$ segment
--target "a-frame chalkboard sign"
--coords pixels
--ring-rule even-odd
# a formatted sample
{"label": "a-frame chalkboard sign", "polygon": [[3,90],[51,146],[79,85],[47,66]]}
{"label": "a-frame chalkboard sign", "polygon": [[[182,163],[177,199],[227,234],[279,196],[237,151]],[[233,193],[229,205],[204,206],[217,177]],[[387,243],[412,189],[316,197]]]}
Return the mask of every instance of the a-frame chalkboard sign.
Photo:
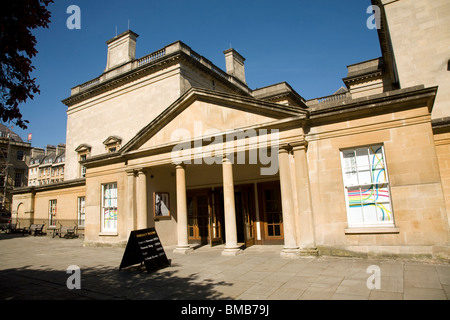
{"label": "a-frame chalkboard sign", "polygon": [[167,258],[156,231],[154,227],[146,229],[131,231],[129,239],[120,265],[119,270],[126,267],[137,264],[142,263],[145,265],[147,272],[150,272],[170,266],[170,262]]}

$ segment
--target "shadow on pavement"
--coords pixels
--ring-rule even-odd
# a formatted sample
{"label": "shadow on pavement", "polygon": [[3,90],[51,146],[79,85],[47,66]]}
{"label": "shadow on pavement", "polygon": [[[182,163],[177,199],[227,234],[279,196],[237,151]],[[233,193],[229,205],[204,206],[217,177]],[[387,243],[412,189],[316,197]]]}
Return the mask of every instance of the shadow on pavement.
{"label": "shadow on pavement", "polygon": [[0,270],[0,300],[112,300],[196,300],[230,299],[214,290],[214,286],[226,286],[231,284],[205,279],[199,280],[196,274],[182,276],[178,275],[176,270],[170,270],[171,267],[152,273],[147,273],[144,267],[136,266],[125,268],[120,271],[116,268],[106,267],[86,268],[81,270],[80,282],[81,289],[69,290],[66,283],[73,274],[60,270],[44,269],[36,270],[28,266],[18,269]]}

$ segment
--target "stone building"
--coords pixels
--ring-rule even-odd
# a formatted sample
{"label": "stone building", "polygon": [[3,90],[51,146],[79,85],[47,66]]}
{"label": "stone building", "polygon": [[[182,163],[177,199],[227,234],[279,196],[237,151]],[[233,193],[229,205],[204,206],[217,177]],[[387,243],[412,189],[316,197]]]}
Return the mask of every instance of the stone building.
{"label": "stone building", "polygon": [[46,149],[36,148],[32,148],[31,153],[31,158],[28,166],[29,170],[28,177],[28,186],[36,186],[52,184],[64,181],[65,151],[65,144],[60,144],[57,146],[47,145]]}
{"label": "stone building", "polygon": [[[135,58],[137,34],[129,30],[108,41],[107,64],[103,75],[72,88],[71,95],[62,102],[68,107],[65,176],[65,181],[56,185],[24,188],[14,195],[14,205],[19,215],[32,219],[80,217],[80,200],[85,204],[85,245],[125,245],[131,230],[155,227],[164,245],[177,245],[176,252],[190,252],[193,244],[224,245],[223,254],[238,255],[244,246],[274,244],[282,245],[281,256],[328,254],[347,255],[399,255],[442,258],[449,258],[449,207],[450,185],[447,164],[450,154],[448,143],[448,57],[442,48],[448,48],[449,4],[446,0],[416,2],[408,0],[373,0],[382,11],[378,32],[383,56],[348,66],[348,75],[342,80],[345,86],[332,95],[307,101],[288,84],[283,82],[256,89],[247,87],[245,75],[245,58],[232,48],[224,51],[226,70],[222,70],[179,40],[140,59]],[[436,31],[419,50],[408,48],[430,28]],[[406,30],[402,19],[415,19],[414,28]]]}
{"label": "stone building", "polygon": [[28,177],[27,164],[29,160],[31,147],[30,143],[24,142],[19,135],[3,124],[0,124],[0,203],[1,209],[11,212],[12,208],[11,207],[13,195],[12,192],[14,188],[18,188],[26,186]]}

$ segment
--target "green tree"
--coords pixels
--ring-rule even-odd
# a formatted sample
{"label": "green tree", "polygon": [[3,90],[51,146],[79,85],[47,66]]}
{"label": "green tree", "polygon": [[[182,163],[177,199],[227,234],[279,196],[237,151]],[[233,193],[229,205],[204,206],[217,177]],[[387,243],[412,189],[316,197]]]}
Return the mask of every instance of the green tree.
{"label": "green tree", "polygon": [[31,58],[37,54],[36,45],[36,39],[31,30],[41,27],[47,28],[50,21],[51,13],[47,10],[47,6],[54,0],[11,0],[2,2],[0,14],[0,117],[3,122],[7,122],[11,121],[21,128],[26,129],[27,120],[23,120],[19,108],[19,104],[24,102],[29,99],[33,99],[35,94],[40,94],[39,87],[36,83],[36,79],[31,77],[31,73],[33,69]]}

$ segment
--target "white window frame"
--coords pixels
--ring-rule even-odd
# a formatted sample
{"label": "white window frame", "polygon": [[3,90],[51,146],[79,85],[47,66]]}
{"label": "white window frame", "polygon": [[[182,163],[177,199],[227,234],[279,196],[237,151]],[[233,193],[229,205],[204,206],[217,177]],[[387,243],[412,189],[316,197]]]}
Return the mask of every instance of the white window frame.
{"label": "white window frame", "polygon": [[[389,175],[387,169],[385,153],[383,144],[375,144],[370,145],[341,149],[340,152],[341,164],[347,214],[348,228],[375,227],[394,227],[395,225],[389,179]],[[349,190],[355,190],[355,198],[361,200],[359,205],[353,200],[349,200]],[[382,160],[376,157],[377,152],[381,147]],[[367,155],[367,164],[364,166],[360,164],[365,161],[365,157],[364,150]],[[354,158],[347,156],[354,152]],[[374,159],[379,159],[375,165]],[[362,208],[359,214],[359,208]],[[350,160],[351,166],[348,165]],[[366,195],[366,199],[362,198]]]}
{"label": "white window frame", "polygon": [[[117,182],[102,184],[101,188],[101,232],[110,233],[117,233],[117,224],[118,220],[117,211]],[[115,217],[115,219],[111,219],[105,220],[105,216],[107,212]]]}
{"label": "white window frame", "polygon": [[77,198],[78,207],[77,205],[78,219],[78,224],[80,227],[84,227],[85,225],[85,196],[81,196]]}
{"label": "white window frame", "polygon": [[49,226],[56,226],[57,218],[57,200],[55,199],[51,199],[53,200],[49,200]]}
{"label": "white window frame", "polygon": [[[81,178],[85,178],[86,174],[86,167],[80,164],[80,176]],[[85,161],[87,158],[87,154],[81,154],[80,157],[80,161]]]}

